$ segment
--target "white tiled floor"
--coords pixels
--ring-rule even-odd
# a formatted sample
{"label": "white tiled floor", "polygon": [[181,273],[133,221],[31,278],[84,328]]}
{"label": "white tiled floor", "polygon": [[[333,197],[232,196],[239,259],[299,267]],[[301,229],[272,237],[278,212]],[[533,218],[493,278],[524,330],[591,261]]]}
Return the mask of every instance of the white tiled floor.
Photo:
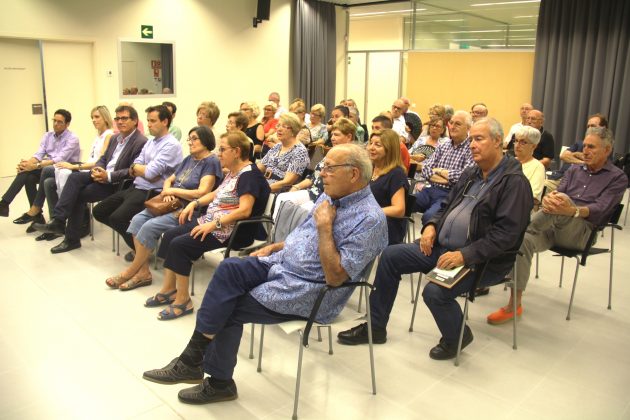
{"label": "white tiled floor", "polygon": [[[560,261],[548,253],[541,255],[541,277],[531,281],[524,303],[525,313],[519,324],[519,349],[511,349],[511,323],[496,328],[485,323],[485,315],[504,303],[508,294],[498,287],[472,305],[470,323],[476,339],[464,352],[461,366],[429,360],[428,351],[440,337],[426,306],[420,304],[414,333],[407,332],[411,312],[409,280],[404,278],[388,329],[388,344],[375,347],[378,394],[371,396],[367,349],[334,345],[335,356],[328,356],[326,343],[313,342],[306,352],[299,414],[301,418],[388,419],[442,419],[467,418],[520,419],[630,419],[630,286],[628,278],[630,234],[626,229],[616,235],[615,279],[612,311],[606,309],[608,261],[606,256],[593,257],[581,271],[571,322],[565,320],[574,265],[570,261],[563,289],[557,286]],[[168,322],[156,321],[156,310],[143,308],[142,302],[159,288],[162,272],[156,272],[154,286],[124,293],[107,289],[103,279],[123,269],[125,261],[111,252],[111,232],[97,223],[95,241],[84,240],[82,249],[55,256],[48,251],[56,242],[39,243],[10,221],[26,209],[23,194],[16,199],[9,218],[0,220],[0,262],[5,299],[0,309],[0,419],[104,419],[287,418],[291,416],[297,351],[297,336],[285,336],[277,327],[267,327],[262,374],[256,372],[257,359],[248,359],[249,327],[244,335],[235,377],[239,390],[239,400],[208,406],[188,406],[177,401],[177,390],[185,386],[164,386],[141,380],[143,370],[163,366],[181,351],[194,328],[194,316]],[[198,293],[193,302],[198,306],[212,271],[206,267],[198,269]],[[0,178],[0,190],[5,191],[9,180]],[[358,303],[355,295],[349,305]]]}

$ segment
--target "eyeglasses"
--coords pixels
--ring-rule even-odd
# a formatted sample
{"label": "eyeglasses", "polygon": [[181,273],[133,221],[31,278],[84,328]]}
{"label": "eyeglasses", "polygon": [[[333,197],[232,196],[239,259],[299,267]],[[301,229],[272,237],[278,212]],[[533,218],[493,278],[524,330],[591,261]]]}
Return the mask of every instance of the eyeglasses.
{"label": "eyeglasses", "polygon": [[223,148],[225,147],[219,147],[218,150],[219,153],[222,153],[229,149],[236,149],[233,147],[229,147]]}
{"label": "eyeglasses", "polygon": [[119,122],[125,122],[131,119],[131,118],[127,116],[122,116],[124,117],[116,117],[115,116],[114,121]]}
{"label": "eyeglasses", "polygon": [[402,110],[402,108],[394,105],[392,105],[392,109],[395,110]]}
{"label": "eyeglasses", "polygon": [[519,140],[516,140],[515,143],[521,146],[526,146],[524,145],[533,144],[528,141],[523,139]]}
{"label": "eyeglasses", "polygon": [[343,167],[354,167],[354,165],[346,163],[345,164],[341,164],[333,165],[324,164],[321,168],[320,173],[334,173],[336,169],[336,168]]}
{"label": "eyeglasses", "polygon": [[189,136],[187,140],[190,143],[194,142],[196,140],[200,140],[199,137],[197,137]]}
{"label": "eyeglasses", "polygon": [[64,120],[58,120],[53,118],[52,121],[53,124],[62,125],[66,124]]}
{"label": "eyeglasses", "polygon": [[244,112],[248,111],[252,111],[252,109],[250,108],[241,108],[240,111]]}
{"label": "eyeglasses", "polygon": [[448,124],[453,127],[462,127],[464,125],[463,123],[459,121],[455,121],[451,120]]}

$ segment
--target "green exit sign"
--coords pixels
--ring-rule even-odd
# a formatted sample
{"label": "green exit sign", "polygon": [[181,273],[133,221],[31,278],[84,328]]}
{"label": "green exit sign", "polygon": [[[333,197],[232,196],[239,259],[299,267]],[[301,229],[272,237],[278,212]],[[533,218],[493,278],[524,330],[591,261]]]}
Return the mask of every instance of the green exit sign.
{"label": "green exit sign", "polygon": [[153,39],[153,26],[151,25],[141,25],[141,37],[147,39]]}

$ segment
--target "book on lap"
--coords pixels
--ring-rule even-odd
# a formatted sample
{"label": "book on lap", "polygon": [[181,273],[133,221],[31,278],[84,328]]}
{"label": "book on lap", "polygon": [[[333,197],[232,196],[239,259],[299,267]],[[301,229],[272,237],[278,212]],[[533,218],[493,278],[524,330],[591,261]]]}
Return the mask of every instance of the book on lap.
{"label": "book on lap", "polygon": [[426,275],[428,280],[441,286],[450,289],[455,285],[470,272],[470,268],[464,266],[460,266],[453,269],[447,270],[443,269],[435,268]]}

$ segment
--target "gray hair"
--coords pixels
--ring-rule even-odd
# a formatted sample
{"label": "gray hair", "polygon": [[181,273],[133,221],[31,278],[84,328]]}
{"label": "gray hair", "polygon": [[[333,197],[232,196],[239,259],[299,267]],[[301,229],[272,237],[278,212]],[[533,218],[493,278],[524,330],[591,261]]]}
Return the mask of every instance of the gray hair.
{"label": "gray hair", "polygon": [[472,125],[472,117],[469,112],[468,112],[464,110],[459,110],[455,112],[454,113],[451,118],[455,117],[460,115],[464,117],[465,122],[468,128],[470,128]]}
{"label": "gray hair", "polygon": [[293,136],[297,136],[300,131],[302,127],[301,123],[298,116],[292,112],[287,112],[282,114],[279,118],[279,122],[290,127],[292,132]]}
{"label": "gray hair", "polygon": [[473,123],[473,126],[484,124],[488,125],[489,133],[491,138],[497,140],[497,139],[502,141],[504,137],[504,132],[502,126],[499,121],[494,118],[490,117],[486,117],[481,119],[480,119]]}
{"label": "gray hair", "polygon": [[355,144],[340,144],[333,147],[333,149],[340,150],[345,150],[347,154],[347,164],[351,165],[359,170],[360,174],[360,178],[366,185],[370,182],[372,175],[372,164],[365,149]]}
{"label": "gray hair", "polygon": [[523,126],[515,132],[515,138],[525,138],[530,144],[536,145],[539,143],[541,136],[541,132],[537,129],[533,127],[529,126]]}
{"label": "gray hair", "polygon": [[445,120],[448,115],[449,119],[453,116],[454,112],[454,108],[450,105],[448,104],[444,104]]}
{"label": "gray hair", "polygon": [[605,146],[609,146],[612,150],[614,144],[614,140],[612,132],[610,129],[603,127],[591,127],[586,130],[585,137],[591,135],[595,135],[601,139]]}

